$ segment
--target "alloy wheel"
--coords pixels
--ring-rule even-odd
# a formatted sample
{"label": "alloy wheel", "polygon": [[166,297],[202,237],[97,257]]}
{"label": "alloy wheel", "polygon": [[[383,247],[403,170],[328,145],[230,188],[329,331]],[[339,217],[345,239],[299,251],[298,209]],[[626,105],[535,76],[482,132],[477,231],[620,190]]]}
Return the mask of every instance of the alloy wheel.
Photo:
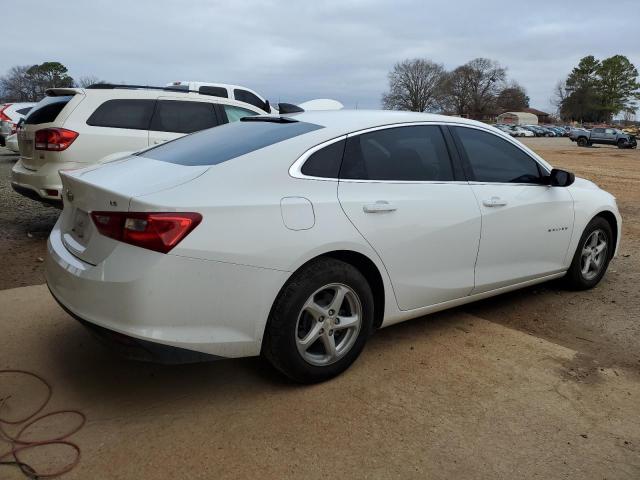
{"label": "alloy wheel", "polygon": [[325,366],[334,363],[346,355],[356,342],[361,327],[363,312],[361,301],[355,291],[347,285],[336,283],[332,283],[324,286],[315,291],[307,300],[299,313],[296,326],[296,343],[299,353],[306,362],[316,366]]}
{"label": "alloy wheel", "polygon": [[583,246],[580,265],[582,277],[586,280],[591,280],[600,274],[605,263],[606,256],[608,255],[608,242],[606,233],[600,229],[596,229],[588,237]]}

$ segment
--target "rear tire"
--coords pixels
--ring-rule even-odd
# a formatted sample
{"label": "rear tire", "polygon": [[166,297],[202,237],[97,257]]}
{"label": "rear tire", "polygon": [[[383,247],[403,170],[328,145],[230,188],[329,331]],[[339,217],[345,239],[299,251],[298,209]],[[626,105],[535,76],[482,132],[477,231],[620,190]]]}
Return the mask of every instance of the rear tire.
{"label": "rear tire", "polygon": [[586,137],[579,137],[577,140],[577,145],[581,147],[586,147],[590,144],[589,143]]}
{"label": "rear tire", "polygon": [[570,267],[564,279],[566,285],[570,288],[576,290],[583,290],[595,287],[603,277],[608,267],[614,249],[612,229],[609,223],[603,217],[595,217],[586,227],[580,239]]}
{"label": "rear tire", "polygon": [[373,328],[374,308],[373,294],[367,281],[360,271],[348,263],[330,258],[321,258],[310,263],[294,274],[281,291],[273,305],[267,325],[263,342],[262,353],[275,368],[298,383],[316,383],[335,377],[348,368],[359,356]]}

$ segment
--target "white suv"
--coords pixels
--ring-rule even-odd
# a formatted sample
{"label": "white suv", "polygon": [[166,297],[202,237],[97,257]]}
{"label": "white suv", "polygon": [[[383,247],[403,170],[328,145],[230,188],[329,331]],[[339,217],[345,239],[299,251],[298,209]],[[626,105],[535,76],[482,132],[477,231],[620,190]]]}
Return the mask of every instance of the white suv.
{"label": "white suv", "polygon": [[136,151],[201,130],[237,120],[241,117],[268,113],[254,105],[218,95],[215,90],[208,94],[206,88],[198,92],[173,88],[108,85],[97,85],[90,88],[56,88],[48,90],[45,97],[32,110],[17,133],[21,157],[12,170],[12,187],[19,193],[36,200],[57,203],[61,200],[62,186],[59,171],[80,168],[96,163],[112,153]]}

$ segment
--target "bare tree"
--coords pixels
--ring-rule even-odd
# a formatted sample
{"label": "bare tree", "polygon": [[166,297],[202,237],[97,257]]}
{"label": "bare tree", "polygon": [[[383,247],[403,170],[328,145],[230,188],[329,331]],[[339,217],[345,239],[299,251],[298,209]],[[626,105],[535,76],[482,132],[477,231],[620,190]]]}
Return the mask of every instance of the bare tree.
{"label": "bare tree", "polygon": [[560,114],[561,107],[567,96],[567,87],[565,82],[560,80],[556,84],[553,91],[553,95],[550,100],[552,105],[556,106],[556,112],[559,116]]}
{"label": "bare tree", "polygon": [[477,58],[467,63],[468,71],[470,75],[469,81],[471,94],[471,110],[470,115],[473,117],[479,117],[495,107],[495,100],[499,92],[504,85],[506,77],[506,69],[502,67],[496,62],[492,60],[484,58]]}
{"label": "bare tree", "polygon": [[93,75],[87,75],[89,76],[84,76],[80,77],[76,83],[76,86],[81,88],[85,88],[92,85],[97,84],[103,84],[108,83],[103,80],[101,80],[97,77]]}
{"label": "bare tree", "polygon": [[471,107],[471,91],[469,67],[465,66],[460,66],[447,74],[443,86],[443,97],[442,102],[445,110],[449,113],[462,116],[467,116]]}
{"label": "bare tree", "polygon": [[432,111],[438,108],[440,103],[442,83],[445,77],[445,71],[443,66],[426,59],[414,59],[412,60],[405,60],[396,64],[388,76],[389,82],[389,91],[383,95],[382,102],[385,109],[418,111],[416,112]]}
{"label": "bare tree", "polygon": [[496,62],[485,58],[476,58],[450,72],[447,76],[444,86],[444,101],[447,110],[458,115],[479,118],[486,114],[491,113],[496,107],[496,98],[505,85],[506,69]]}
{"label": "bare tree", "polygon": [[0,78],[0,97],[5,101],[12,101],[16,102],[23,101],[31,101],[35,95],[34,86],[29,80],[27,72],[31,67],[29,66],[15,66],[10,69],[6,75]]}

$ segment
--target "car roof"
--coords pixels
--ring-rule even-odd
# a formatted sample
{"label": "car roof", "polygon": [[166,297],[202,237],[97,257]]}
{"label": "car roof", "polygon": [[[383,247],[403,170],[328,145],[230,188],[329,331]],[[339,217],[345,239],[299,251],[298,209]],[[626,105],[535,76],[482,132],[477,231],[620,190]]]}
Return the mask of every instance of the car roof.
{"label": "car roof", "polygon": [[342,133],[352,132],[381,126],[406,123],[425,122],[466,124],[486,128],[491,127],[484,123],[459,117],[448,116],[436,114],[404,111],[378,110],[355,110],[341,109],[343,110],[307,111],[284,116],[300,121],[321,125],[329,131],[338,135]]}

